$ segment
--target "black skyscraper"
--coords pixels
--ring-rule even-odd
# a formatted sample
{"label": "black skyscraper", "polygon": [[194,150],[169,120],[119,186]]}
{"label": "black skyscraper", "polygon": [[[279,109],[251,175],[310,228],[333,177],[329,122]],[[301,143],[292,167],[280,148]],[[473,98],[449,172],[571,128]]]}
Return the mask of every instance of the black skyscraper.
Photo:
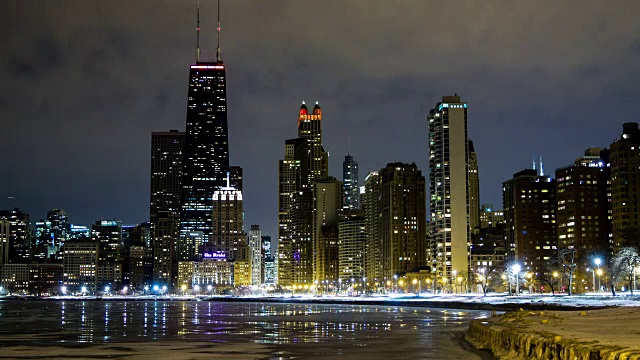
{"label": "black skyscraper", "polygon": [[[203,243],[208,242],[212,227],[213,194],[216,189],[225,185],[229,164],[227,114],[226,83],[225,67],[220,55],[220,49],[218,40],[217,58],[215,62],[199,62],[199,44],[196,64],[190,67],[186,128],[183,167],[183,187],[181,204],[180,225],[181,238],[188,235],[199,237]],[[218,35],[220,27],[218,24]]]}

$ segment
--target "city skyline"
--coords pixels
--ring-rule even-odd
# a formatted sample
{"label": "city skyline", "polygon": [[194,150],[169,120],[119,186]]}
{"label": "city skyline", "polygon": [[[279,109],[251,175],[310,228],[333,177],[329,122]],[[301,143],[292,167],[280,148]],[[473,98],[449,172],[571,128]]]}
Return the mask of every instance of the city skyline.
{"label": "city skyline", "polygon": [[[543,154],[547,170],[572,164],[576,155],[589,146],[606,147],[616,138],[623,122],[637,121],[629,105],[638,94],[631,81],[639,71],[631,66],[639,54],[638,27],[627,12],[596,6],[565,9],[563,3],[536,8],[537,4],[527,4],[505,17],[495,3],[486,3],[487,10],[477,20],[472,18],[473,6],[404,3],[387,10],[382,4],[330,2],[323,9],[308,2],[283,3],[270,7],[255,2],[223,3],[222,45],[229,75],[229,129],[231,162],[245,168],[246,224],[260,224],[265,234],[276,236],[277,212],[277,162],[281,157],[283,139],[294,137],[295,108],[302,100],[319,101],[325,112],[323,143],[331,151],[329,175],[339,177],[343,156],[350,152],[359,163],[361,175],[379,169],[391,161],[414,162],[426,174],[428,149],[426,116],[431,105],[444,94],[460,93],[470,105],[469,135],[477,150],[481,181],[480,203],[500,204],[502,182],[529,165],[530,156]],[[153,5],[142,2],[123,10],[116,6],[92,3],[58,9],[13,3],[2,5],[10,31],[3,74],[8,78],[3,87],[5,102],[0,105],[3,118],[9,119],[0,138],[6,158],[0,180],[0,209],[24,208],[34,223],[55,207],[65,209],[72,223],[90,225],[98,218],[116,218],[128,224],[149,221],[149,133],[184,128],[187,66],[195,60],[195,4]],[[215,3],[202,3],[202,60],[215,58]],[[452,22],[451,31],[429,32],[426,23],[441,21],[436,14],[449,14],[460,11],[467,23]],[[78,21],[70,24],[55,12],[68,10]],[[549,21],[564,37],[545,37]],[[533,12],[541,14],[539,22],[518,22]],[[356,26],[362,35],[337,36]],[[261,11],[275,20],[252,17]],[[376,55],[362,67],[360,59]],[[552,21],[563,15],[561,25]],[[78,39],[78,31],[89,30]]]}

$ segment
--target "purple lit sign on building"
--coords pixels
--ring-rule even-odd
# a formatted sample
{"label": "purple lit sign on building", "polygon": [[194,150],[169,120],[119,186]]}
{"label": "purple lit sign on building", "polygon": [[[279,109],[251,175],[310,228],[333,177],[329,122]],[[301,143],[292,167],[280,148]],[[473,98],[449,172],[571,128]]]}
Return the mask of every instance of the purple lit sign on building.
{"label": "purple lit sign on building", "polygon": [[203,258],[210,259],[226,259],[226,253],[222,252],[214,252],[212,253],[203,253]]}

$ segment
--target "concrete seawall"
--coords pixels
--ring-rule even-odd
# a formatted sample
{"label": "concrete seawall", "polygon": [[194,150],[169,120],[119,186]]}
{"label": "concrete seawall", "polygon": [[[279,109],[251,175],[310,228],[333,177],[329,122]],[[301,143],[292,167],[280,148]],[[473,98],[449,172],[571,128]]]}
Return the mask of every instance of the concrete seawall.
{"label": "concrete seawall", "polygon": [[[477,348],[491,350],[495,356],[502,359],[597,360],[640,360],[640,337],[635,329],[637,323],[630,317],[627,324],[616,326],[615,315],[623,309],[608,309],[599,313],[595,311],[587,313],[586,311],[559,314],[555,313],[534,312],[522,310],[487,319],[473,320],[470,325],[465,338]],[[592,324],[580,320],[587,319],[591,315]],[[606,324],[600,321],[608,318],[610,322]],[[631,312],[639,313],[638,309]]]}

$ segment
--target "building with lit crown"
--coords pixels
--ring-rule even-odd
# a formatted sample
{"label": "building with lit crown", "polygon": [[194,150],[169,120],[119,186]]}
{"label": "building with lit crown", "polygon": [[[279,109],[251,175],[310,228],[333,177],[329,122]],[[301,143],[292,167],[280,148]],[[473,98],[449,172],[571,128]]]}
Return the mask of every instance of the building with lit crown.
{"label": "building with lit crown", "polygon": [[279,206],[278,283],[282,285],[301,284],[312,284],[314,277],[313,271],[314,253],[313,239],[314,235],[314,184],[317,180],[328,176],[328,154],[322,146],[322,110],[317,102],[311,112],[303,102],[298,113],[298,138],[285,141],[285,159],[279,163]]}
{"label": "building with lit crown", "polygon": [[226,79],[226,67],[221,58],[219,46],[215,62],[200,62],[198,56],[196,64],[190,66],[186,125],[184,145],[183,170],[180,218],[180,232],[181,240],[191,233],[201,232],[203,243],[208,243],[212,232],[211,214],[213,210],[213,196],[215,191],[224,186],[229,170]]}

